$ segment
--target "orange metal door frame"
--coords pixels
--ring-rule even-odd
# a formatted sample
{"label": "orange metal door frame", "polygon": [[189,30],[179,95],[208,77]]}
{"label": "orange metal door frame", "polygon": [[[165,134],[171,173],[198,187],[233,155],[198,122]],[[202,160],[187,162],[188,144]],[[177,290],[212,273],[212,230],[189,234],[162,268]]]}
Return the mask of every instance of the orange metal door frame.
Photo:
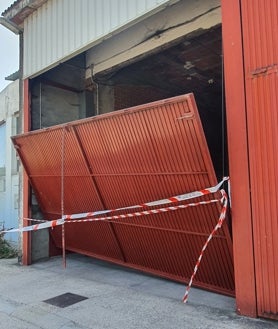
{"label": "orange metal door frame", "polygon": [[[23,82],[23,129],[24,133],[30,131],[30,108],[29,85],[29,80],[25,79]],[[29,197],[30,195],[29,178],[24,168],[22,179],[22,190],[23,194],[22,198],[23,208],[22,210],[23,218],[30,218],[29,214],[30,210],[29,205]],[[31,265],[31,232],[24,232],[22,239],[22,265]],[[23,219],[23,226],[27,226],[28,222]]]}
{"label": "orange metal door frame", "polygon": [[236,298],[236,307],[238,313],[252,317],[257,317],[255,278],[253,232],[250,190],[247,125],[245,95],[244,69],[243,56],[242,31],[240,11],[240,0],[222,0],[222,26],[224,55],[225,87],[227,119],[227,127],[229,154],[229,166],[232,190],[233,239]]}

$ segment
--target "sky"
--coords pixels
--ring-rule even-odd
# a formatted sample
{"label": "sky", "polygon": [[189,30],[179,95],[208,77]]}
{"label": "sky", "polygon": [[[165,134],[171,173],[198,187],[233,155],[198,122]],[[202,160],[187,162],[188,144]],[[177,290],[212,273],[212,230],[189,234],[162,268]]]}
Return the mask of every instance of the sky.
{"label": "sky", "polygon": [[[12,81],[6,81],[4,78],[15,72],[19,69],[19,36],[15,34],[0,24],[0,92]],[[0,0],[0,14],[10,6],[15,0]]]}

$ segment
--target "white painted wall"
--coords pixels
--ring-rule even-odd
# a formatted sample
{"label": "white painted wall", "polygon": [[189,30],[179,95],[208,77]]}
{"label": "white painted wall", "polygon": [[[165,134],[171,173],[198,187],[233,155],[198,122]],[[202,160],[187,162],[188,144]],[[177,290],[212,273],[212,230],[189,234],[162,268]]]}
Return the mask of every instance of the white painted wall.
{"label": "white painted wall", "polygon": [[128,27],[132,26],[137,22],[161,10],[166,6],[173,4],[180,0],[75,0],[49,0],[28,17],[24,20],[24,57],[23,74],[24,78],[32,77],[56,65],[60,62],[70,58],[84,51]]}
{"label": "white painted wall", "polygon": [[[19,82],[17,80],[6,87],[0,94],[0,129],[3,135],[0,143],[0,147],[5,151],[0,153],[0,210],[0,225],[4,224],[5,228],[18,227],[18,210],[19,176],[17,168],[17,164],[16,153],[11,141],[10,137],[16,134],[17,130],[17,126],[19,106]],[[18,241],[18,233],[7,233],[4,238],[10,241],[17,245]],[[3,163],[5,169],[3,171]]]}

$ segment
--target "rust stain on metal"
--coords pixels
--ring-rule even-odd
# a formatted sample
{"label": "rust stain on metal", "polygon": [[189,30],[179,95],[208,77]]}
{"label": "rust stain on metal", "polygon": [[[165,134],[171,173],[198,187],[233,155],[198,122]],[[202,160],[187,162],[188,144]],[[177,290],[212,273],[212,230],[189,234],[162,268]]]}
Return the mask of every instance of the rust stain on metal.
{"label": "rust stain on metal", "polygon": [[[217,183],[198,113],[193,94],[188,94],[67,124],[64,139],[64,177],[61,177],[61,136],[64,125],[33,132],[13,138],[14,144],[20,146],[20,154],[43,211],[47,219],[61,217],[61,179],[64,179],[64,210],[66,214],[77,213],[130,206],[212,186]],[[219,204],[209,204],[168,213],[157,214],[131,219],[113,220],[109,222],[97,222],[73,223],[65,226],[66,232],[66,249],[107,260],[161,276],[183,282],[188,282],[202,247],[208,235],[217,222],[221,209]],[[194,285],[230,295],[234,295],[234,285],[232,244],[228,226],[224,224],[209,245],[196,277]],[[51,232],[57,245],[61,247],[60,228],[56,228]],[[204,199],[216,197],[207,195]],[[183,117],[187,120],[176,120]]]}
{"label": "rust stain on metal", "polygon": [[271,64],[273,65],[269,65],[264,67],[255,68],[257,69],[251,71],[251,76],[254,77],[267,74],[277,73],[278,71],[278,65],[276,64]]}

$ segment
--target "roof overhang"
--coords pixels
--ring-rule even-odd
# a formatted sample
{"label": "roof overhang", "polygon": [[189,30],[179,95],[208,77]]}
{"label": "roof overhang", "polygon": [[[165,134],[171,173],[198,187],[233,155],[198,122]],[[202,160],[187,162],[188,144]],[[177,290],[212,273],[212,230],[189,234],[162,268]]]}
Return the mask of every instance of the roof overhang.
{"label": "roof overhang", "polygon": [[20,75],[20,74],[19,70],[15,72],[6,77],[5,76],[5,80],[10,81],[14,81],[18,79],[19,79]]}
{"label": "roof overhang", "polygon": [[1,14],[3,17],[16,25],[22,27],[24,20],[25,19],[40,7],[46,2],[49,0],[17,0]]}
{"label": "roof overhang", "polygon": [[23,29],[8,19],[4,17],[0,17],[0,24],[2,25],[14,33],[18,35],[19,34],[23,31]]}

